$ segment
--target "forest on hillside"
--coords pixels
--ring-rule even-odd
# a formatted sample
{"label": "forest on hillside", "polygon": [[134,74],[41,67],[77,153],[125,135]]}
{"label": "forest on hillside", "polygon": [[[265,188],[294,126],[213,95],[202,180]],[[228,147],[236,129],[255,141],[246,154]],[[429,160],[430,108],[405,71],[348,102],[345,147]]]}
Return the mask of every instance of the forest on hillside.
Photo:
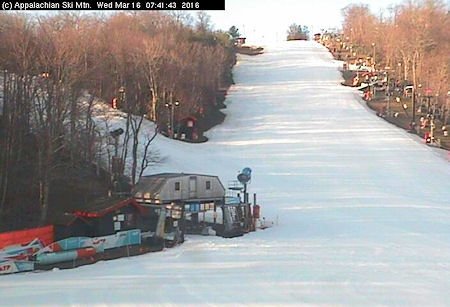
{"label": "forest on hillside", "polygon": [[[220,95],[232,82],[231,70],[236,61],[232,38],[225,32],[213,31],[207,14],[201,12],[194,18],[182,12],[163,13],[154,11],[124,12],[106,16],[75,13],[61,13],[36,17],[31,15],[0,13],[0,60],[2,97],[0,107],[0,228],[4,230],[46,223],[50,213],[64,202],[86,201],[106,193],[111,183],[108,168],[98,170],[99,144],[106,142],[99,133],[93,117],[95,103],[100,100],[109,105],[113,103],[128,115],[126,131],[128,140],[135,141],[144,117],[154,122],[159,130],[169,129],[170,108],[176,101],[177,107],[174,122],[190,115],[202,120],[220,108],[223,99]],[[133,156],[133,184],[140,174],[136,171],[136,149],[133,145],[133,151],[124,153]],[[93,174],[102,178],[104,183],[92,179]]]}

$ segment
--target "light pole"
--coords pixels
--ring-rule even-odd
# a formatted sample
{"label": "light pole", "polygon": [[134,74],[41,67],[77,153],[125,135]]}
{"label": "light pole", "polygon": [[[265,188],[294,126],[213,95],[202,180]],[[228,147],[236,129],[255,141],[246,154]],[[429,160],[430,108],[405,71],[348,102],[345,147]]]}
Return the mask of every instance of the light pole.
{"label": "light pole", "polygon": [[446,106],[444,110],[445,111],[444,118],[444,123],[445,127],[449,122],[450,112],[450,91],[447,92],[446,102]]}
{"label": "light pole", "polygon": [[114,145],[115,149],[114,152],[114,156],[112,159],[112,180],[114,187],[115,191],[113,192],[119,192],[118,180],[122,171],[122,162],[118,155],[118,148],[119,138],[124,132],[123,128],[119,128],[112,131],[110,131],[110,135],[114,140]]}
{"label": "light pole", "polygon": [[399,62],[397,64],[398,70],[399,68],[398,73],[398,78],[399,82],[401,80],[403,80],[402,73],[402,64],[403,63]]}
{"label": "light pole", "polygon": [[430,135],[432,143],[434,140],[434,132],[436,127],[435,120],[435,116],[436,108],[438,100],[438,94],[435,95],[435,100],[432,104],[431,99],[433,96],[429,94],[431,93],[427,93],[428,105],[428,116],[430,119]]}
{"label": "light pole", "polygon": [[121,86],[118,91],[120,96],[120,104],[119,108],[120,108],[124,109],[125,107],[125,87],[123,86]]}
{"label": "light pole", "polygon": [[[415,85],[413,85],[412,90],[412,117],[411,126],[411,130],[415,132],[416,122],[415,123],[416,109],[416,89]],[[419,90],[422,86],[420,83],[418,86]]]}
{"label": "light pole", "polygon": [[415,107],[416,101],[415,97],[416,95],[415,90],[415,86],[413,86],[412,91],[412,120],[410,125],[411,127],[411,131],[415,131]]}
{"label": "light pole", "polygon": [[388,66],[385,67],[386,81],[386,90],[387,108],[387,116],[391,115],[390,114],[390,89],[389,70],[392,69]]}
{"label": "light pole", "polygon": [[174,108],[179,106],[180,104],[181,103],[177,100],[174,102],[169,102],[165,103],[165,106],[168,108],[169,112],[169,134],[171,138],[174,138]]}
{"label": "light pole", "polygon": [[3,107],[2,114],[3,116],[7,116],[7,96],[6,98],[7,92],[7,75],[8,71],[5,69],[4,71],[3,69]]}
{"label": "light pole", "polygon": [[376,56],[375,51],[375,45],[376,47],[375,43],[372,43],[373,50],[373,54],[372,58],[373,62],[373,70],[375,71],[376,62],[375,61],[375,54]]}

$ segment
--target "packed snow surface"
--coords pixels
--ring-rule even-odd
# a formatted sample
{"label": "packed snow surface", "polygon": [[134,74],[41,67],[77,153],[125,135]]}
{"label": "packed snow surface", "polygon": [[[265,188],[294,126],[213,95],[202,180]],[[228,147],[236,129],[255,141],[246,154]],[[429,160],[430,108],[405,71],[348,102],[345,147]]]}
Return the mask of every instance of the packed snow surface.
{"label": "packed snow surface", "polygon": [[234,71],[235,83],[227,96],[226,122],[208,132],[209,142],[202,144],[188,144],[159,137],[154,145],[166,159],[164,164],[148,169],[149,173],[170,171],[214,174],[220,176],[225,186],[244,166],[253,168],[250,191],[257,193],[263,216],[277,223],[273,228],[232,239],[213,237],[189,236],[183,245],[161,252],[103,262],[74,269],[4,276],[0,278],[0,305],[7,306],[53,305],[57,306],[154,305],[177,305],[184,306],[215,305],[241,306],[254,305],[374,305],[441,306],[450,304],[450,164],[447,156],[427,146],[410,134],[390,125],[367,110],[354,89],[341,86],[338,65],[324,47],[312,42],[285,42],[266,47],[265,54],[254,57],[241,57]]}

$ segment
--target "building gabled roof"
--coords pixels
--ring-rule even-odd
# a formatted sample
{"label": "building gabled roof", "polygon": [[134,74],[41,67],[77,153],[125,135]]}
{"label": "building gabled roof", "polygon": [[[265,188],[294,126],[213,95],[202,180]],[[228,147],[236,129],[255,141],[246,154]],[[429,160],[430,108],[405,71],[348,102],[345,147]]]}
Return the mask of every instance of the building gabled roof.
{"label": "building gabled roof", "polygon": [[[168,179],[187,177],[194,176],[215,178],[221,183],[218,176],[208,175],[203,174],[181,173],[162,173],[158,174],[150,175],[146,176],[142,176],[139,181],[133,189],[132,193],[136,198],[136,193],[143,192],[150,194],[150,198],[158,198],[154,196],[159,194],[164,186],[168,181]],[[144,197],[144,195],[139,195],[138,198]]]}
{"label": "building gabled roof", "polygon": [[[175,177],[144,177],[146,178],[141,177],[141,178],[137,184],[134,188],[132,192],[133,195],[136,196],[136,193],[140,192],[145,191],[145,193],[150,193],[154,199],[154,195],[159,194],[161,190],[166,183],[169,178],[177,178]],[[138,197],[142,197],[145,195],[142,195]]]}
{"label": "building gabled roof", "polygon": [[172,178],[190,176],[195,176],[212,177],[216,177],[217,179],[217,176],[211,175],[202,174],[190,173],[160,173],[156,174],[143,176],[140,178],[140,182],[142,179],[149,178]]}

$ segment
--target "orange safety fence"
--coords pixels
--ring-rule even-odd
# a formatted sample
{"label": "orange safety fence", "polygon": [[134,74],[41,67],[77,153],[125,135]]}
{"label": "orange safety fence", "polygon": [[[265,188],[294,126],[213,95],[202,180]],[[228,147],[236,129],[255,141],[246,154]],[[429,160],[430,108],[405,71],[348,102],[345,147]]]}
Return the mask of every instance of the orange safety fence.
{"label": "orange safety fence", "polygon": [[29,243],[33,240],[37,238],[44,244],[44,246],[48,245],[54,241],[54,229],[53,225],[51,225],[42,227],[9,232],[4,233],[0,233],[0,249],[1,249],[7,246],[14,245],[24,245]]}

